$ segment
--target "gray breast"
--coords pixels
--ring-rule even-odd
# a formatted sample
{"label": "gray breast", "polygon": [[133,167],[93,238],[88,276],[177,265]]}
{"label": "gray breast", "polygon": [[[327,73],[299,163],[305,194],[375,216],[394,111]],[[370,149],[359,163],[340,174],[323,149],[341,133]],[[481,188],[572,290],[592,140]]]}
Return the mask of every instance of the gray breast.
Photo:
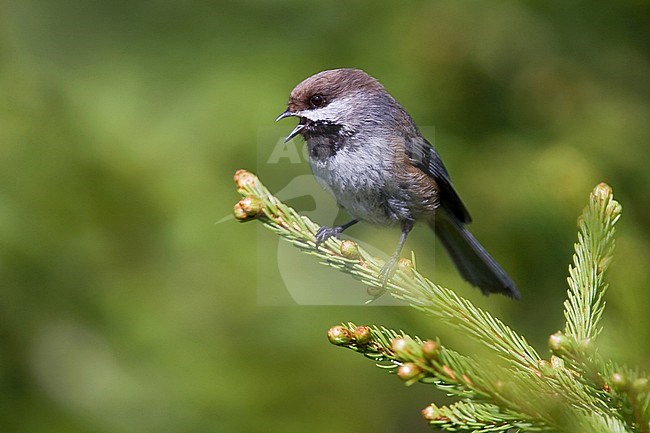
{"label": "gray breast", "polygon": [[394,189],[390,182],[390,174],[385,166],[386,156],[381,154],[379,146],[354,146],[353,142],[345,145],[325,158],[310,158],[310,164],[317,181],[329,192],[334,196],[339,204],[355,218],[382,225],[390,225],[398,222],[400,218],[391,205],[391,190]]}

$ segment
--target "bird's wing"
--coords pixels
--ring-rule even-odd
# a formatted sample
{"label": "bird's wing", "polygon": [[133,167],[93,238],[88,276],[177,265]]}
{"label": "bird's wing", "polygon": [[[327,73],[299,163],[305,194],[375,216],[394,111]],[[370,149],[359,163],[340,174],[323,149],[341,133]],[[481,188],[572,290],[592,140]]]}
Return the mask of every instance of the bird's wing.
{"label": "bird's wing", "polygon": [[410,162],[419,169],[435,180],[439,188],[441,206],[442,206],[461,223],[471,223],[471,217],[465,206],[453,186],[449,175],[440,157],[431,144],[425,139],[421,138],[416,140],[407,140],[405,144],[405,149]]}

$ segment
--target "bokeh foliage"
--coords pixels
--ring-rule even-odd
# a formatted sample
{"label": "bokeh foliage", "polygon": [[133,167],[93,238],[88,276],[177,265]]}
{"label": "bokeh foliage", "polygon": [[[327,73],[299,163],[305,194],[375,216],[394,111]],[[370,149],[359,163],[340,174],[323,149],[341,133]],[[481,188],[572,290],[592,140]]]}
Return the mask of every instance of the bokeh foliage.
{"label": "bokeh foliage", "polygon": [[[650,363],[648,308],[650,301],[650,170],[650,44],[648,3],[640,0],[573,2],[331,2],[313,3],[250,1],[225,2],[6,0],[0,4],[0,431],[104,432],[331,431],[429,431],[421,420],[405,411],[431,402],[430,390],[404,390],[400,384],[382,380],[362,362],[330,348],[321,332],[332,323],[353,318],[358,323],[381,323],[420,334],[437,334],[456,350],[476,349],[443,325],[434,331],[418,315],[401,308],[258,306],[258,278],[250,263],[269,249],[248,227],[214,223],[229,213],[235,199],[230,178],[237,167],[258,169],[259,129],[268,127],[283,108],[289,91],[298,81],[324,68],[359,66],[380,79],[422,126],[435,126],[435,142],[475,220],[472,230],[520,284],[522,302],[482,297],[460,281],[447,259],[436,260],[436,277],[512,323],[543,351],[548,329],[558,329],[564,320],[555,310],[566,292],[566,265],[584,195],[599,181],[609,182],[626,211],[619,228],[601,347],[605,356],[649,369]],[[390,251],[398,232],[359,225],[350,232]],[[276,191],[306,166],[264,167],[266,183]],[[421,268],[434,265],[425,258],[434,236],[422,227],[406,246],[417,251]]]}

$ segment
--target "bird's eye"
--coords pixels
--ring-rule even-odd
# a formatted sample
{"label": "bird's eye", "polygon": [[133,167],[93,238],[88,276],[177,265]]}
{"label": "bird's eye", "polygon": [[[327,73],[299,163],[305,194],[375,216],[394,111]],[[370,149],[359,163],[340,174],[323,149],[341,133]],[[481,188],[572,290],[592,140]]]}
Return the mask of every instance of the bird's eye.
{"label": "bird's eye", "polygon": [[319,94],[315,94],[309,99],[310,104],[314,107],[321,107],[325,102],[325,97]]}

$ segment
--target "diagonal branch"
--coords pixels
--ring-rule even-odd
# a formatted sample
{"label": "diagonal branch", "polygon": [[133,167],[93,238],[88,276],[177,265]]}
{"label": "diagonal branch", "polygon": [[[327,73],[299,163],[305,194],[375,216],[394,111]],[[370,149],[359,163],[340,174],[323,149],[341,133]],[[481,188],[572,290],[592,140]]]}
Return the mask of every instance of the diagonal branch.
{"label": "diagonal branch", "polygon": [[[402,260],[393,278],[387,283],[386,288],[391,295],[408,303],[432,316],[439,317],[493,350],[518,369],[536,372],[540,358],[536,351],[519,335],[501,321],[451,290],[438,285],[428,280],[417,271],[410,260]],[[243,222],[258,217],[267,227],[305,252],[317,256],[321,262],[351,275],[369,286],[382,289],[382,279],[379,273],[384,261],[373,256],[353,242],[331,238],[316,249],[314,236],[318,228],[316,224],[280,201],[269,192],[254,174],[240,169],[235,175],[240,194],[245,197],[234,208],[235,217]]]}

